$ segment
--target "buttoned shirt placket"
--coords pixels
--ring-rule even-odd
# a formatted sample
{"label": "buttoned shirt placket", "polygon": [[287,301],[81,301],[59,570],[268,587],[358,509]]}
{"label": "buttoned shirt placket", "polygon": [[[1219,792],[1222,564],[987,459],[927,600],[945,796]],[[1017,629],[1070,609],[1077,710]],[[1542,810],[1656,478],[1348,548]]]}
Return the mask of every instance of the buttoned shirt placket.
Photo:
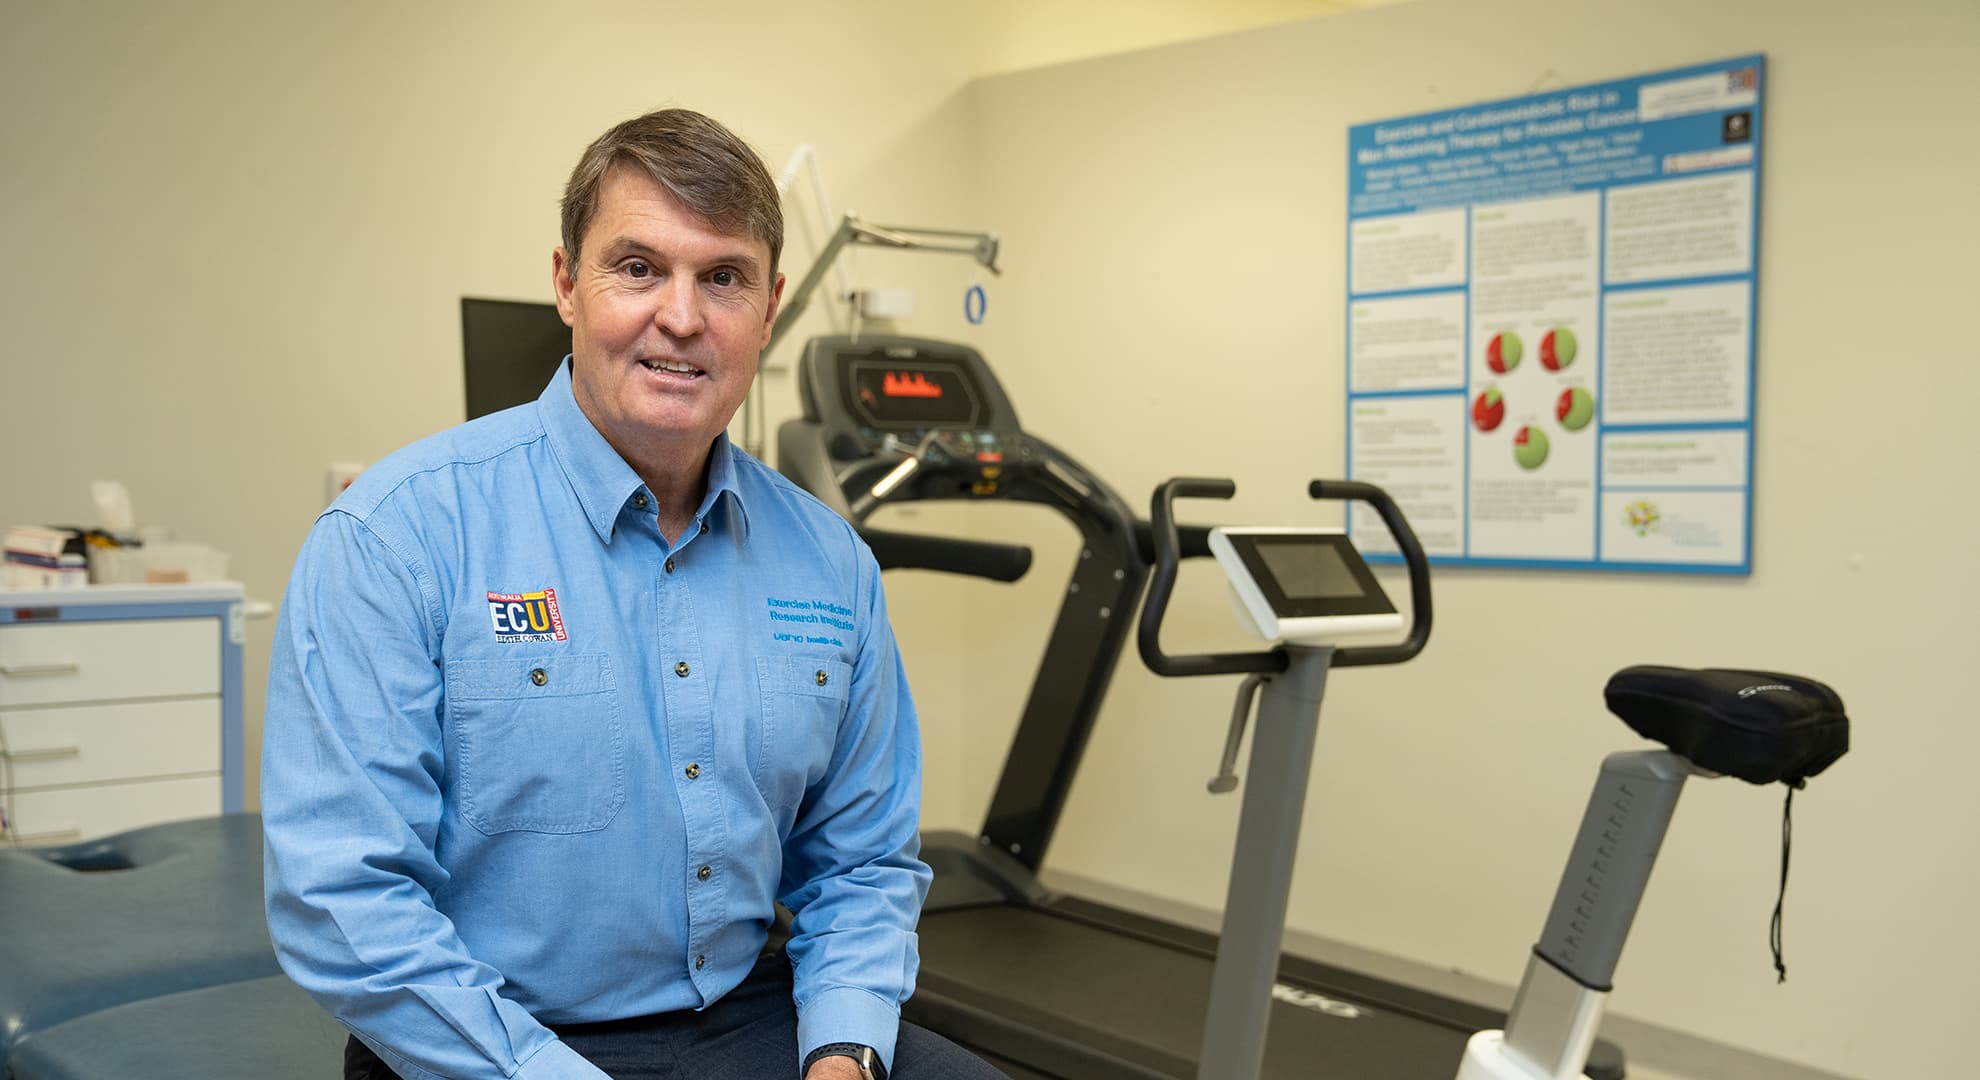
{"label": "buttoned shirt placket", "polygon": [[[670,547],[662,537],[654,563],[656,670],[671,672],[661,679],[660,737],[679,799],[685,831],[683,841],[688,879],[683,885],[687,900],[686,972],[706,1003],[713,999],[704,980],[712,971],[705,941],[727,923],[725,892],[715,870],[718,852],[726,849],[725,818],[718,784],[703,782],[712,763],[718,760],[712,692],[714,672],[703,650],[692,592],[687,547],[708,528],[698,516],[676,545]],[[686,768],[695,763],[693,775]]]}

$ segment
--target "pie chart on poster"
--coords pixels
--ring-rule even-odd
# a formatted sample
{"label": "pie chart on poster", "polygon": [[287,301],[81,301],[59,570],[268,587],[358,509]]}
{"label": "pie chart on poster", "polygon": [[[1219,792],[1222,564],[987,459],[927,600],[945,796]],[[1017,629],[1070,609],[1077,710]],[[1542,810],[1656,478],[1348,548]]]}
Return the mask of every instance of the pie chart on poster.
{"label": "pie chart on poster", "polygon": [[1565,327],[1551,329],[1543,338],[1540,350],[1540,360],[1543,366],[1550,371],[1560,371],[1570,366],[1574,361],[1577,350],[1577,341],[1573,332]]}
{"label": "pie chart on poster", "polygon": [[1474,401],[1472,416],[1474,424],[1480,432],[1489,432],[1495,430],[1503,421],[1505,413],[1505,403],[1503,395],[1496,387],[1491,387],[1478,395]]}
{"label": "pie chart on poster", "polygon": [[1547,459],[1549,448],[1549,441],[1545,433],[1536,427],[1530,425],[1521,428],[1514,437],[1513,446],[1515,460],[1521,468],[1531,470],[1540,467]]}
{"label": "pie chart on poster", "polygon": [[1556,405],[1557,417],[1563,427],[1570,431],[1577,431],[1586,427],[1594,416],[1594,402],[1592,396],[1584,387],[1572,387],[1560,393]]}
{"label": "pie chart on poster", "polygon": [[1505,331],[1493,336],[1488,343],[1486,351],[1486,363],[1494,373],[1505,374],[1517,367],[1522,357],[1523,348],[1521,340],[1515,332]]}

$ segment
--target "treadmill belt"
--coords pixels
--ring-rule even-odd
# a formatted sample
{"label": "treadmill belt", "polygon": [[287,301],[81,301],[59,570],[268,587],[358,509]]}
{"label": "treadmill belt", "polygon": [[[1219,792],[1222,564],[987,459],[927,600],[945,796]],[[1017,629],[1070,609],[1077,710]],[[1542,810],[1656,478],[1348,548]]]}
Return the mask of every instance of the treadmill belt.
{"label": "treadmill belt", "polygon": [[[919,928],[923,989],[908,1005],[941,1010],[945,998],[966,1002],[973,1010],[1009,1017],[1041,1038],[1089,1047],[1139,1066],[1119,1075],[1194,1076],[1214,960],[1195,951],[1119,933],[1045,911],[990,907],[924,915]],[[1471,1030],[1328,997],[1322,992],[1289,987],[1272,1002],[1264,1077],[1354,1080],[1446,1080],[1455,1075]],[[1020,1047],[1026,1037],[979,1030],[966,1031],[963,1040],[995,1055],[1030,1062]],[[1079,1080],[1094,1072],[1064,1071]]]}

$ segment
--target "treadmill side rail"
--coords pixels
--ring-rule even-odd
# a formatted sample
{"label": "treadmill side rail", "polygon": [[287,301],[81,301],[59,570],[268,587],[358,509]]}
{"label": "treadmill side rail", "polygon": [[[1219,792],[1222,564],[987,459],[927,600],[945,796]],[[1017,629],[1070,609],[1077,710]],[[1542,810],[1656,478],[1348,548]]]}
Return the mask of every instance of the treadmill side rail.
{"label": "treadmill side rail", "polygon": [[1055,900],[1055,895],[1041,884],[1035,874],[1021,862],[978,837],[948,830],[923,832],[920,856],[935,874],[922,911],[939,912],[990,904],[1012,904],[1033,908],[1045,906]]}

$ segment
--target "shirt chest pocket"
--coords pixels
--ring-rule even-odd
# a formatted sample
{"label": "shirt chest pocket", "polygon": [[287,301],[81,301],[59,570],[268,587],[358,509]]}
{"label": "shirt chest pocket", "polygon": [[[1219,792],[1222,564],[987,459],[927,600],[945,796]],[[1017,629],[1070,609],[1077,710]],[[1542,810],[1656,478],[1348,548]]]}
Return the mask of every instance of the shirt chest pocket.
{"label": "shirt chest pocket", "polygon": [[559,654],[486,660],[453,660],[446,664],[445,693],[456,766],[457,800],[464,820],[483,833],[511,832],[574,833],[603,829],[625,803],[625,738],[612,668],[606,654]]}
{"label": "shirt chest pocket", "polygon": [[751,746],[753,779],[769,806],[780,815],[795,812],[806,790],[823,778],[835,749],[839,727],[847,707],[851,678],[851,665],[834,658],[799,656],[758,657],[759,725]]}

